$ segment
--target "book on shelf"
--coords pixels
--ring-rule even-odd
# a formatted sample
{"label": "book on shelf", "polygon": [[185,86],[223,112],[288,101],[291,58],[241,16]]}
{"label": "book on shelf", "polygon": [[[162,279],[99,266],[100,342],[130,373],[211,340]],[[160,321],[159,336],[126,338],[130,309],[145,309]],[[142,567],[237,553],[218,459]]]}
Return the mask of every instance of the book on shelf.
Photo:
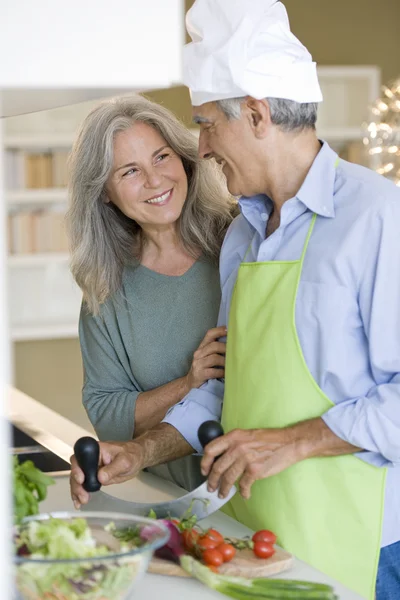
{"label": "book on shelf", "polygon": [[53,187],[52,176],[52,155],[49,153],[27,153],[25,157],[25,187],[30,189],[45,188],[49,188]]}
{"label": "book on shelf", "polygon": [[25,152],[21,150],[7,150],[4,154],[4,175],[6,188],[12,190],[26,187],[25,174]]}
{"label": "book on shelf", "polygon": [[32,217],[32,213],[27,211],[20,211],[20,212],[9,215],[9,249],[11,254],[29,254],[35,251],[34,246],[34,230]]}
{"label": "book on shelf", "polygon": [[67,165],[68,161],[69,151],[56,150],[52,154],[52,169],[53,187],[66,187],[68,182],[68,169]]}
{"label": "book on shelf", "polygon": [[36,189],[58,187],[66,187],[68,178],[67,163],[69,151],[63,150],[54,150],[51,152],[30,152],[22,150],[13,150],[8,149],[5,153],[4,167],[5,175],[6,188],[11,190],[20,189]]}
{"label": "book on shelf", "polygon": [[48,253],[68,252],[68,242],[64,220],[64,212],[57,210],[43,210],[25,211],[12,212],[8,217],[8,243],[9,253],[18,255],[23,254]]}

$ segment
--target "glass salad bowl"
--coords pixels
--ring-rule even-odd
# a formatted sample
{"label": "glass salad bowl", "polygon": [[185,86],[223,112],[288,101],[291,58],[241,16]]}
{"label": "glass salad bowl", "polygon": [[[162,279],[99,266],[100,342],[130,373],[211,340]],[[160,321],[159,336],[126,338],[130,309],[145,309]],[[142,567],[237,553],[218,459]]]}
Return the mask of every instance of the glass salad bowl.
{"label": "glass salad bowl", "polygon": [[43,514],[28,518],[14,528],[15,560],[15,586],[20,600],[127,600],[135,586],[144,574],[155,550],[163,546],[168,540],[170,535],[167,527],[161,522],[136,516],[110,512],[87,512],[83,514],[78,512],[62,512]]}

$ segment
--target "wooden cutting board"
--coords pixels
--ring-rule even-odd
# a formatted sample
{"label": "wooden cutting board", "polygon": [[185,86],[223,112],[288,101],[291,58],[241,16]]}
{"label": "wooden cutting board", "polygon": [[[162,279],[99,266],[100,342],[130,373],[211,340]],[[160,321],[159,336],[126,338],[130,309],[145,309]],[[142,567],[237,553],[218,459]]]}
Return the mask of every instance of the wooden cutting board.
{"label": "wooden cutting board", "polygon": [[[232,576],[239,576],[247,578],[268,577],[277,574],[290,568],[293,563],[293,556],[287,552],[280,548],[276,547],[276,551],[274,555],[268,559],[260,559],[255,556],[252,550],[247,549],[241,550],[237,550],[234,559],[227,563],[225,563],[218,569],[221,574]],[[148,573],[172,576],[189,577],[191,576],[178,565],[165,560],[154,557],[149,564]]]}

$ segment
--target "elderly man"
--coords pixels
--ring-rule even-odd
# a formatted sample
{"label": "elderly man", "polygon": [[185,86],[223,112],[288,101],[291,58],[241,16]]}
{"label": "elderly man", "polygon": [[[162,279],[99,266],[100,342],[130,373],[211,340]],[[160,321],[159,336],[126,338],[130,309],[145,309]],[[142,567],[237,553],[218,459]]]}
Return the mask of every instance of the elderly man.
{"label": "elderly man", "polygon": [[[241,213],[227,233],[221,256],[222,301],[219,324],[228,324],[225,382],[214,380],[193,391],[167,414],[163,423],[134,441],[123,444],[102,444],[99,478],[104,485],[132,478],[140,469],[201,449],[196,432],[202,421],[221,416],[227,434],[207,446],[202,465],[210,487],[225,496],[235,481],[241,491],[230,501],[229,512],[252,529],[273,528],[281,545],[367,598],[380,600],[400,597],[400,245],[397,234],[400,221],[400,192],[392,183],[366,169],[341,161],[327,143],[318,140],[315,130],[317,104],[322,98],[312,57],[291,33],[284,5],[273,0],[196,0],[186,20],[193,42],[185,48],[185,81],[191,92],[195,122],[200,124],[199,152],[202,158],[212,158],[222,165],[230,192],[239,197]],[[72,492],[77,505],[89,499],[81,486],[83,475],[73,463]]]}

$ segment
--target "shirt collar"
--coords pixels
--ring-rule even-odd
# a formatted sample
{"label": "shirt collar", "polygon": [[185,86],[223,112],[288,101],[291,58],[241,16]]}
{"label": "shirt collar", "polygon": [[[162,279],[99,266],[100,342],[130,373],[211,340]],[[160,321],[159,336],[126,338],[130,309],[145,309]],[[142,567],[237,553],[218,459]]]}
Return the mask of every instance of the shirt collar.
{"label": "shirt collar", "polygon": [[334,188],[336,173],[336,165],[337,155],[330,147],[328,143],[322,141],[322,146],[311,167],[301,187],[296,196],[307,208],[318,215],[331,218],[335,217],[334,202]]}
{"label": "shirt collar", "polygon": [[[337,154],[332,150],[327,142],[322,142],[322,146],[311,167],[301,187],[295,197],[311,211],[324,217],[332,218],[335,216],[334,203],[334,188],[336,173],[335,165],[337,158]],[[252,222],[255,216],[262,217],[264,224],[272,209],[271,200],[266,196],[261,194],[251,197],[241,197],[239,200],[239,205],[242,212],[247,219]]]}

